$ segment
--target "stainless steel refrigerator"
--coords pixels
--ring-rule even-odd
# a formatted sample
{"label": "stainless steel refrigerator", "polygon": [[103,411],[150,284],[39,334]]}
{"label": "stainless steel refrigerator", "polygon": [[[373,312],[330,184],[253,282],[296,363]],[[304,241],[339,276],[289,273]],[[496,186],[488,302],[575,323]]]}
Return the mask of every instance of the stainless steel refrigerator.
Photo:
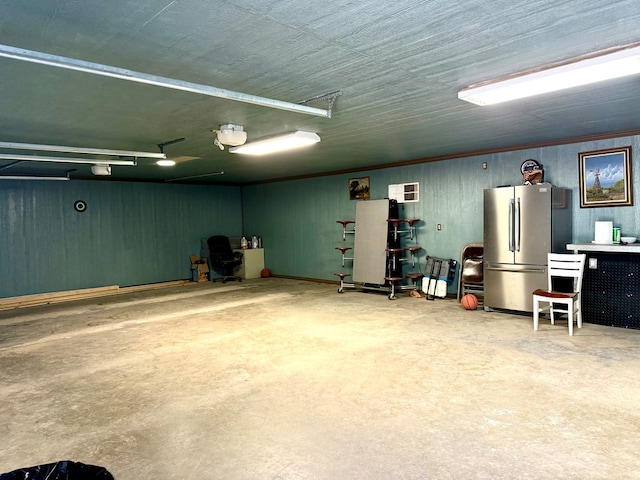
{"label": "stainless steel refrigerator", "polygon": [[566,245],[571,242],[572,225],[570,191],[543,184],[501,187],[484,190],[484,301],[485,309],[503,309],[529,312],[533,311],[532,300],[532,292],[538,288],[547,288],[547,252],[566,253]]}

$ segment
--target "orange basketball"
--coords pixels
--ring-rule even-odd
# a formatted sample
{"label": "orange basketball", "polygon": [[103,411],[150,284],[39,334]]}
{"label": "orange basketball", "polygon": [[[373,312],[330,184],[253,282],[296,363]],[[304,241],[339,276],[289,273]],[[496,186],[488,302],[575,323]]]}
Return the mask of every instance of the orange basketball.
{"label": "orange basketball", "polygon": [[263,268],[265,269],[262,269],[260,274],[262,278],[266,278],[271,276],[271,271],[267,268]]}
{"label": "orange basketball", "polygon": [[461,302],[462,306],[467,310],[476,310],[478,306],[479,302],[477,297],[475,295],[471,294],[467,294],[462,297]]}

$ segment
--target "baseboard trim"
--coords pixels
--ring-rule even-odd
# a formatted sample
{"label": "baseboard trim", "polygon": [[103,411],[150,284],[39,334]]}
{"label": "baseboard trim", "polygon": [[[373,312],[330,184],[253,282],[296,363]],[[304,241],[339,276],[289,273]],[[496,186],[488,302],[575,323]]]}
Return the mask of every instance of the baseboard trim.
{"label": "baseboard trim", "polygon": [[92,288],[35,294],[20,296],[8,297],[0,299],[0,311],[35,306],[39,306],[73,301],[129,293],[139,291],[158,289],[199,283],[189,280],[172,281],[125,287],[120,287],[116,285]]}

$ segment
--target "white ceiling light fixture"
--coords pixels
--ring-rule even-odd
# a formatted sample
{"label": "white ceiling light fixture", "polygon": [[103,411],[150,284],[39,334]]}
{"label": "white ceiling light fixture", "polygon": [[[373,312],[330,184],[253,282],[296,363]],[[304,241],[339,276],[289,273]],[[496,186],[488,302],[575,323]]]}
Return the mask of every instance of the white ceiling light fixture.
{"label": "white ceiling light fixture", "polygon": [[110,176],[111,174],[111,166],[107,165],[103,165],[102,164],[98,165],[93,165],[91,168],[93,175],[98,176]]}
{"label": "white ceiling light fixture", "polygon": [[163,158],[157,161],[156,160],[156,165],[163,167],[171,167],[176,165],[176,161],[171,159],[167,159],[164,152],[164,148],[165,146],[181,142],[186,138],[182,137],[170,141],[158,144],[158,146],[163,156]]}
{"label": "white ceiling light fixture", "polygon": [[168,159],[164,159],[166,160],[160,160],[156,161],[156,163],[158,166],[167,167],[175,166],[176,162],[174,160]]}
{"label": "white ceiling light fixture", "polygon": [[482,106],[491,105],[532,96],[561,90],[640,73],[640,42],[631,45],[605,50],[560,63],[512,75],[504,79],[494,80],[473,85],[458,92],[459,99]]}
{"label": "white ceiling light fixture", "polygon": [[220,150],[224,150],[224,146],[239,146],[245,144],[247,137],[247,133],[242,125],[230,124],[224,124],[220,126],[220,130],[212,130],[216,134],[216,138],[214,141],[214,145],[218,146]]}
{"label": "white ceiling light fixture", "polygon": [[299,130],[294,132],[267,138],[247,143],[244,145],[230,148],[229,152],[233,153],[251,155],[265,155],[273,153],[282,152],[310,146],[321,141],[320,136],[314,132],[302,131]]}

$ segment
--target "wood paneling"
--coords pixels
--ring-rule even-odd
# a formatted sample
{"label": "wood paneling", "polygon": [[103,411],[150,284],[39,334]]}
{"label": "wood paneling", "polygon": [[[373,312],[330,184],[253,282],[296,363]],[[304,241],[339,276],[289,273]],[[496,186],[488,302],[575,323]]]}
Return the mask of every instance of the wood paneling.
{"label": "wood paneling", "polygon": [[[189,254],[199,254],[201,239],[216,233],[238,236],[241,230],[240,188],[234,187],[168,185],[145,183],[78,181],[65,182],[3,181],[0,185],[0,268],[0,297],[99,287],[111,285],[127,286],[190,278]],[[73,204],[79,198],[87,203],[87,210],[81,213],[74,211]]]}

